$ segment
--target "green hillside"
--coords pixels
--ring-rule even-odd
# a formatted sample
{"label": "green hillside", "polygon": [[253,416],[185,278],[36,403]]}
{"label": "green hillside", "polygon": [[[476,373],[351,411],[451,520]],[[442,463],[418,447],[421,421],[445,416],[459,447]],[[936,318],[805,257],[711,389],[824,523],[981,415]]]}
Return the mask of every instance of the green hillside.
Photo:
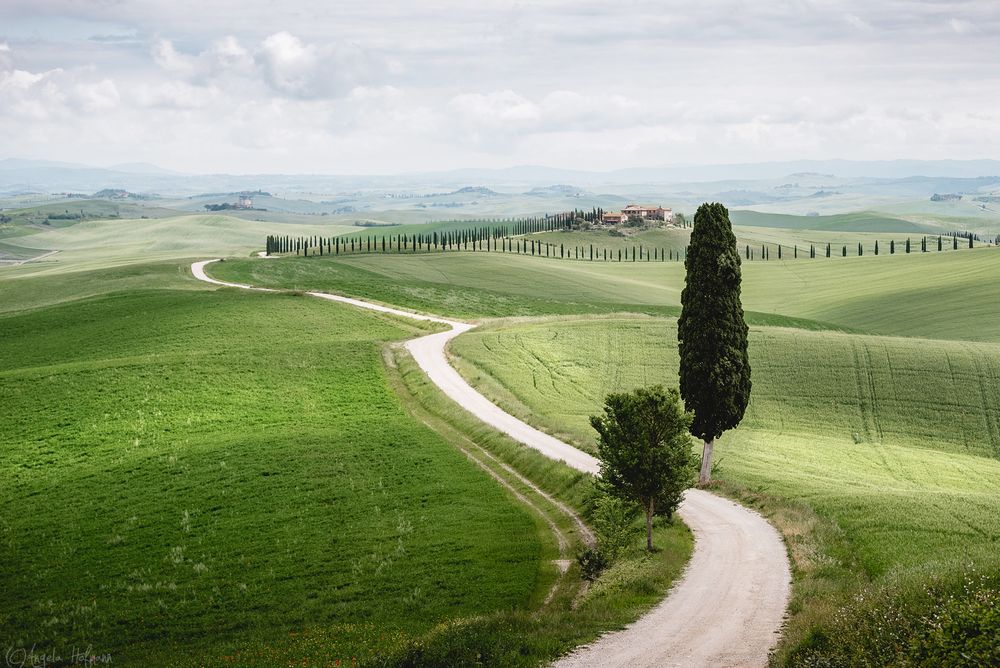
{"label": "green hillside", "polygon": [[0,317],[0,442],[0,506],[1,636],[14,647],[92,646],[121,665],[219,665],[239,647],[287,644],[290,633],[322,628],[328,660],[370,657],[424,633],[441,621],[522,607],[539,587],[540,545],[533,518],[455,448],[408,414],[386,383],[380,353],[381,343],[411,335],[410,326],[344,306],[288,296],[221,291],[133,290]]}
{"label": "green hillside", "polygon": [[764,227],[843,232],[873,232],[923,234],[936,233],[939,228],[930,223],[919,223],[878,212],[860,212],[814,216],[798,216],[785,214],[767,213],[749,210],[734,209],[729,212],[732,223],[739,226]]}
{"label": "green hillside", "polygon": [[[816,633],[829,633],[829,624],[852,625],[852,607],[862,603],[870,587],[890,586],[898,577],[924,592],[944,575],[959,571],[971,562],[992,573],[1000,529],[1000,345],[976,344],[754,327],[749,341],[754,390],[744,423],[716,443],[716,477],[777,514],[797,570],[792,616],[782,657]],[[464,334],[451,344],[460,372],[508,411],[591,450],[595,441],[586,416],[598,413],[604,393],[655,383],[677,386],[676,320],[614,317],[503,323]]]}
{"label": "green hillside", "polygon": [[[274,230],[274,224],[240,219],[222,215],[175,215],[169,218],[149,219],[112,219],[79,221],[65,227],[47,229],[6,239],[5,243],[16,248],[24,256],[40,255],[57,249],[59,253],[39,261],[15,267],[0,267],[0,278],[30,276],[160,261],[209,255],[246,255],[263,248],[265,236]],[[289,225],[284,226],[288,234],[332,236],[350,231],[355,228],[333,225]]]}
{"label": "green hillside", "polygon": [[[399,254],[344,257],[284,258],[280,260],[234,260],[212,269],[222,278],[269,286],[339,291],[348,294],[459,317],[484,317],[578,313],[602,313],[627,310],[675,314],[683,284],[683,263],[675,262],[606,263],[538,258],[495,253],[447,252],[431,254]],[[840,258],[840,257],[744,263],[743,304],[758,315],[755,321],[762,324],[768,316],[774,325],[786,317],[812,321],[825,327],[858,330],[882,334],[1000,342],[1000,319],[990,317],[1000,300],[1000,284],[994,278],[1000,266],[1000,252],[995,247],[967,250]]]}

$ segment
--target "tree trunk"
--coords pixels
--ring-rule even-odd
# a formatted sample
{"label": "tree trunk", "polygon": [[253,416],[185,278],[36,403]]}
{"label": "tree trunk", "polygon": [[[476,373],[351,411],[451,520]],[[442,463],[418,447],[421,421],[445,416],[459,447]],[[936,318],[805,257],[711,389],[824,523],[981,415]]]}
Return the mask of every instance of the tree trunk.
{"label": "tree trunk", "polygon": [[651,499],[646,509],[647,546],[648,552],[653,552],[652,533],[652,529],[654,509],[654,503]]}
{"label": "tree trunk", "polygon": [[711,480],[711,464],[714,441],[714,439],[704,440],[704,445],[700,473],[699,484],[703,485],[707,483]]}

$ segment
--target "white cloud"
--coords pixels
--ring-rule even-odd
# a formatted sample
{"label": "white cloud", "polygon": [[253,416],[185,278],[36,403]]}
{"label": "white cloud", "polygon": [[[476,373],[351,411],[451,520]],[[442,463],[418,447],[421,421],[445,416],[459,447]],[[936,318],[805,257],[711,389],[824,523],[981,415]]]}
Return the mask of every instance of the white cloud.
{"label": "white cloud", "polygon": [[966,20],[955,18],[948,20],[948,24],[955,33],[959,35],[965,35],[974,31],[975,27],[972,23]]}
{"label": "white cloud", "polygon": [[301,40],[287,32],[282,31],[266,38],[260,48],[261,60],[268,80],[275,89],[288,94],[304,96],[315,83],[319,60],[316,47],[303,44]]}
{"label": "white cloud", "polygon": [[83,83],[74,85],[72,102],[86,112],[93,113],[107,111],[117,106],[120,100],[120,95],[114,82],[109,79],[104,79],[96,83]]}
{"label": "white cloud", "polygon": [[174,47],[172,41],[165,39],[159,39],[153,44],[152,54],[156,63],[169,73],[184,76],[192,76],[198,71],[198,58],[179,53]]}

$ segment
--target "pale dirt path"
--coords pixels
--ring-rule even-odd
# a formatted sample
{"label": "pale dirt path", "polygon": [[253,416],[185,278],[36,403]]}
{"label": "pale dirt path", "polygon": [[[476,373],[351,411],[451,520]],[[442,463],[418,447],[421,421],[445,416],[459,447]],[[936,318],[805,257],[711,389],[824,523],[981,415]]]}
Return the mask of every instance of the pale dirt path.
{"label": "pale dirt path", "polygon": [[[695,536],[695,550],[682,576],[664,600],[632,625],[608,634],[554,662],[557,668],[626,666],[631,667],[696,666],[765,667],[770,649],[777,643],[789,596],[791,575],[785,546],[776,529],[758,514],[735,503],[702,490],[688,490],[678,512]],[[449,340],[475,327],[470,324],[415,313],[327,293],[308,292],[312,296],[389,314],[450,325],[451,330],[410,340],[405,345],[423,371],[445,394],[483,421],[524,444],[581,472],[597,473],[597,459],[538,430],[501,410],[470,386],[447,361],[444,348]],[[203,269],[211,260],[194,263],[191,268],[194,277],[217,285],[269,292],[276,290],[220,281],[208,277]]]}

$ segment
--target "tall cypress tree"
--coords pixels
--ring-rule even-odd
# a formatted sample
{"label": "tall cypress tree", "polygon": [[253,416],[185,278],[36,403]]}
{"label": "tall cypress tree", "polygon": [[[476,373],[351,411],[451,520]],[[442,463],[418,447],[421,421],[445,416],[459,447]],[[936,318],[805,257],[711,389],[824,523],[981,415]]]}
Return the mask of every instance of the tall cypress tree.
{"label": "tall cypress tree", "polygon": [[738,425],[742,419],[750,397],[751,383],[747,346],[748,331],[740,298],[741,282],[740,258],[727,209],[720,203],[706,204],[698,208],[685,257],[686,283],[681,295],[682,311],[678,323],[678,336],[680,359],[680,391],[687,409],[695,413],[690,432],[704,442],[700,476],[701,484],[710,481],[713,442],[725,431]]}

